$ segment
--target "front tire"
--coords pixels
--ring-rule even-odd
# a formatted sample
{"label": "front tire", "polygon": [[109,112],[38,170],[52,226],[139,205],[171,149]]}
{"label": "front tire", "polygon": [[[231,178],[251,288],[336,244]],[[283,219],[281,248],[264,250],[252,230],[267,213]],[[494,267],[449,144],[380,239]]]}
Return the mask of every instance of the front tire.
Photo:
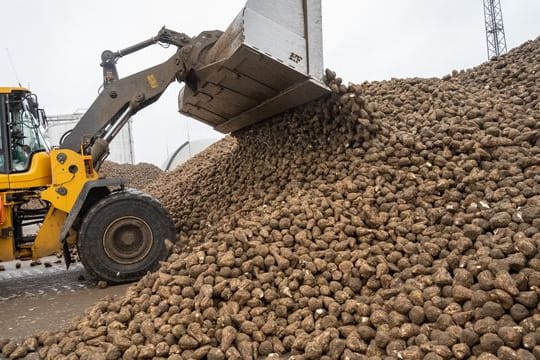
{"label": "front tire", "polygon": [[80,228],[77,245],[79,256],[86,269],[93,275],[110,283],[120,283],[136,281],[146,273],[157,269],[160,261],[167,259],[168,253],[165,243],[166,239],[174,242],[175,238],[174,225],[169,215],[157,200],[148,195],[133,189],[126,190],[112,193],[100,200],[86,213]]}

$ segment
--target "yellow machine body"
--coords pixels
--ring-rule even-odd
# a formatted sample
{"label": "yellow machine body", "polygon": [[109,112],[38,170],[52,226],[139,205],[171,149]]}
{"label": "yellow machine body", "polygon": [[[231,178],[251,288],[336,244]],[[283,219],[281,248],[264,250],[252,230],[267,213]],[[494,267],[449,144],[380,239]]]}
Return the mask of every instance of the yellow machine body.
{"label": "yellow machine body", "polygon": [[[59,252],[62,248],[60,233],[64,226],[67,218],[79,198],[83,188],[87,182],[98,179],[98,174],[94,169],[91,156],[83,155],[68,149],[44,149],[32,153],[29,159],[27,168],[22,171],[12,171],[5,165],[12,156],[7,152],[0,153],[2,159],[2,168],[0,174],[0,260],[4,261],[23,258],[31,258],[35,259]],[[48,205],[43,220],[38,228],[34,226],[36,233],[28,243],[17,243],[16,239],[17,215],[16,209],[22,206],[30,206],[44,203]],[[19,87],[0,87],[0,97],[15,94],[23,99],[25,94],[31,94],[27,89]],[[7,121],[2,121],[3,128],[0,134],[10,130],[12,126]],[[25,239],[26,234],[18,234],[19,238]]]}
{"label": "yellow machine body", "polygon": [[[93,169],[91,156],[83,156],[70,150],[62,150],[54,149],[49,153],[38,153],[33,158],[31,168],[26,172],[13,175],[0,174],[0,184],[2,184],[1,200],[0,231],[0,260],[4,261],[22,258],[31,258],[35,259],[59,252],[62,248],[60,237],[60,232],[82,189],[87,182],[98,178],[97,172]],[[47,200],[51,205],[41,225],[31,246],[23,246],[17,249],[13,233],[13,207],[18,202],[7,200],[18,194],[34,188],[44,188],[33,195],[26,195],[29,200]],[[61,164],[58,159],[64,159],[65,155],[65,161]]]}

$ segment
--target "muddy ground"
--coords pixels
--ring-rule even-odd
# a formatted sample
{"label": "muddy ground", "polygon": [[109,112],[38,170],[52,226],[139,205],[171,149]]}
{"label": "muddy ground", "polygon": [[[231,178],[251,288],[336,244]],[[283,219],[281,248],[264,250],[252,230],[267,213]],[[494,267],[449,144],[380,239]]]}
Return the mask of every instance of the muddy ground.
{"label": "muddy ground", "polygon": [[[80,263],[72,265],[68,271],[63,263],[53,263],[59,259],[52,257],[48,259],[43,259],[41,265],[31,267],[29,261],[20,262],[22,266],[18,270],[15,266],[16,262],[0,263],[6,269],[0,272],[0,338],[8,338],[19,339],[36,333],[42,330],[59,330],[65,327],[76,317],[82,314],[86,308],[94,304],[99,300],[109,295],[118,296],[124,294],[127,285],[111,286],[104,289],[97,288],[95,283],[86,272]],[[45,262],[51,265],[45,268]]]}

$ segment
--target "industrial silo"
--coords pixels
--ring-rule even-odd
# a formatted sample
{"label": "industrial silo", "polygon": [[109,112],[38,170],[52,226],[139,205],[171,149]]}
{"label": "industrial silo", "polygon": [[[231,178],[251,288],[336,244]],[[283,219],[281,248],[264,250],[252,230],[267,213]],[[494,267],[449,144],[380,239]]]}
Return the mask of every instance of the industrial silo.
{"label": "industrial silo", "polygon": [[[134,156],[132,127],[131,120],[119,133],[109,145],[110,153],[107,160],[122,164],[123,163],[134,164]],[[45,135],[51,146],[58,146],[61,138],[66,132],[72,129],[81,118],[84,113],[77,112],[70,114],[48,116],[48,127]]]}

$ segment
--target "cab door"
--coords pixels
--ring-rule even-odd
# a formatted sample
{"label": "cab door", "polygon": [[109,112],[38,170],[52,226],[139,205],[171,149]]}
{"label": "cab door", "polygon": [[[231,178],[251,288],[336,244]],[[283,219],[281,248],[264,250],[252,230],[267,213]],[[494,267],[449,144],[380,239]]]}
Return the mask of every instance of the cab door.
{"label": "cab door", "polygon": [[28,92],[12,92],[8,97],[4,127],[6,135],[4,144],[9,144],[9,146],[3,146],[8,150],[4,158],[10,160],[4,165],[5,170],[4,173],[9,173],[8,178],[9,185],[7,186],[12,190],[23,190],[34,188],[45,187],[51,183],[51,178],[50,159],[48,153],[48,147],[41,133],[41,125],[33,110],[33,107],[37,108],[37,101],[34,100],[35,105],[31,105],[32,95]]}

